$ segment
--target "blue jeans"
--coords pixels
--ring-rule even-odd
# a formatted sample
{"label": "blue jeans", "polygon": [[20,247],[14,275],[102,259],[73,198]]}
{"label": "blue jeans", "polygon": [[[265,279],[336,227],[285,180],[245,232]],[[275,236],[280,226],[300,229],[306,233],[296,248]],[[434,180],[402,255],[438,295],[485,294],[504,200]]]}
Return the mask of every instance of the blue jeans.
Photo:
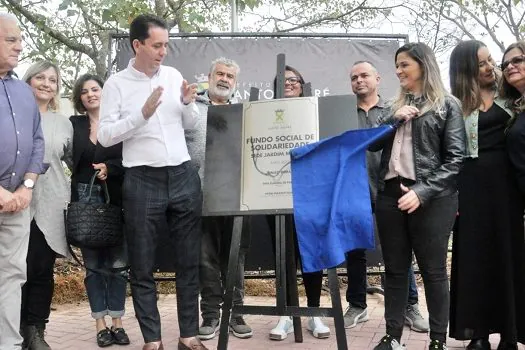
{"label": "blue jeans", "polygon": [[409,269],[408,276],[409,282],[408,301],[408,305],[413,305],[418,304],[418,293],[415,276],[412,264],[411,264]]}
{"label": "blue jeans", "polygon": [[[115,247],[100,249],[81,249],[85,267],[86,267],[86,275],[84,282],[86,288],[93,319],[99,319],[107,315],[113,318],[119,318],[123,316],[125,312],[125,307],[126,289],[128,274],[126,267],[128,266],[127,260],[127,248],[125,243]],[[89,196],[89,184],[79,183],[77,187],[79,202],[96,202],[100,203],[104,201],[103,193],[100,186],[94,185],[90,198]]]}

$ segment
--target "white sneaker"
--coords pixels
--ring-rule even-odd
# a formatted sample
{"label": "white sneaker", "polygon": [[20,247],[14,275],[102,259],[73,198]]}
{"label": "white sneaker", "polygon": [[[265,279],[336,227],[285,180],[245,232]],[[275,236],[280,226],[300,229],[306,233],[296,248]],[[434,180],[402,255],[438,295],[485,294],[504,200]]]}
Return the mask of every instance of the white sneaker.
{"label": "white sneaker", "polygon": [[307,330],[311,332],[313,336],[320,339],[323,338],[328,338],[330,335],[330,330],[322,321],[320,317],[309,317],[307,323]]}
{"label": "white sneaker", "polygon": [[288,316],[281,316],[278,323],[275,328],[274,328],[270,331],[269,338],[272,340],[278,340],[278,341],[286,339],[288,334],[293,333],[294,331],[292,318]]}

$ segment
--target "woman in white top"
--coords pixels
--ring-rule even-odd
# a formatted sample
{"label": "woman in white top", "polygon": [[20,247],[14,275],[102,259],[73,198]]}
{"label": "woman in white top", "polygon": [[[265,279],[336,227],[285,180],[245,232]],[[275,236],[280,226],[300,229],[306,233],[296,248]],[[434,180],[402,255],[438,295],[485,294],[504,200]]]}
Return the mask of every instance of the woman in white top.
{"label": "woman in white top", "polygon": [[21,327],[25,347],[29,349],[50,349],[44,338],[44,330],[50,314],[50,309],[54,286],[53,272],[56,256],[66,257],[68,253],[64,227],[63,212],[64,204],[70,199],[70,188],[68,179],[64,171],[64,163],[71,167],[73,128],[68,118],[58,114],[60,83],[60,72],[56,65],[47,61],[41,61],[32,65],[27,71],[23,79],[32,87],[40,111],[45,142],[45,154],[44,161],[49,167],[46,173],[40,176],[33,190],[33,195],[30,208],[31,218],[30,236],[27,260],[27,281],[22,290]]}

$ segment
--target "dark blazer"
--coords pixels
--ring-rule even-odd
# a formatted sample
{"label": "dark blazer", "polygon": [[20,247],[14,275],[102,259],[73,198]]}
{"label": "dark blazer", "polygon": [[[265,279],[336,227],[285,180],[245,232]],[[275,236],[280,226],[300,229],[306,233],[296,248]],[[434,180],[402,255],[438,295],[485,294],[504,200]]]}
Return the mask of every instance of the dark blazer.
{"label": "dark blazer", "polygon": [[[97,143],[96,147],[94,163],[105,163],[108,169],[108,176],[106,180],[110,197],[111,203],[120,206],[122,201],[122,193],[121,189],[124,173],[124,168],[122,165],[122,143],[106,148]],[[86,115],[74,115],[69,118],[73,126],[73,163],[71,183],[72,190],[71,193],[71,201],[78,201],[76,174],[82,154],[91,141],[89,139],[90,126],[89,119]]]}

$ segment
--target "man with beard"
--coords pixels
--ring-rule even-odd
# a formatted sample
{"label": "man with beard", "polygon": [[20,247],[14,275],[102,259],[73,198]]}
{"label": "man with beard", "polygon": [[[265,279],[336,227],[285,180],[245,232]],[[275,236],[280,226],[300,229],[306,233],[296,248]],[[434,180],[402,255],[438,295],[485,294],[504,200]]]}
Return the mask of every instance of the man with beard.
{"label": "man with beard", "polygon": [[[201,245],[200,271],[201,314],[203,321],[199,329],[198,337],[202,340],[213,339],[219,330],[220,310],[223,299],[227,271],[229,251],[233,224],[233,216],[228,217],[203,217],[202,226],[203,233]],[[233,60],[221,57],[212,62],[208,76],[209,88],[198,94],[196,101],[200,114],[200,119],[196,129],[186,131],[186,140],[192,161],[200,167],[199,174],[202,180],[204,173],[204,162],[206,142],[207,114],[209,105],[224,105],[233,103],[232,98],[240,68]],[[233,305],[242,305],[244,296],[244,260],[248,245],[245,239],[243,240],[239,254],[239,267],[234,290]],[[242,316],[233,314],[229,325],[232,332],[237,338],[248,338],[252,336],[252,330],[245,322]],[[248,220],[244,220],[243,231],[243,238],[248,237]]]}

